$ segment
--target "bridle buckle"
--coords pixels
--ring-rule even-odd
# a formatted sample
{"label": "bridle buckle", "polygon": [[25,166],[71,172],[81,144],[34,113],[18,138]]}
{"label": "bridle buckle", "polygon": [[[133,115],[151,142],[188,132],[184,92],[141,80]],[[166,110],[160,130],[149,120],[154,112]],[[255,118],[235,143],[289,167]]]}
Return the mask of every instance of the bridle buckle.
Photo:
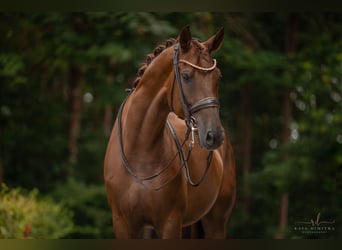
{"label": "bridle buckle", "polygon": [[192,149],[195,143],[195,134],[198,130],[195,117],[191,116],[189,121],[188,124],[189,129],[190,127],[191,133],[191,139],[189,144],[189,148],[191,148]]}

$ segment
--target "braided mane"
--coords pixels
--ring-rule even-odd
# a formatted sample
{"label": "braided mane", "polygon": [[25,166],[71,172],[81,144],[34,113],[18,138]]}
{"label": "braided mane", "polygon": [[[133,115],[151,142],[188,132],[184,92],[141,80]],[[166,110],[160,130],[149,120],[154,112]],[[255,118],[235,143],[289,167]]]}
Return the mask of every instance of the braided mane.
{"label": "braided mane", "polygon": [[141,78],[143,75],[148,66],[153,60],[153,59],[159,55],[162,51],[178,42],[178,40],[174,38],[170,38],[163,43],[158,45],[153,51],[153,53],[147,54],[146,57],[145,61],[139,68],[136,75],[138,75],[137,76],[131,85],[135,88],[138,84],[140,82]]}

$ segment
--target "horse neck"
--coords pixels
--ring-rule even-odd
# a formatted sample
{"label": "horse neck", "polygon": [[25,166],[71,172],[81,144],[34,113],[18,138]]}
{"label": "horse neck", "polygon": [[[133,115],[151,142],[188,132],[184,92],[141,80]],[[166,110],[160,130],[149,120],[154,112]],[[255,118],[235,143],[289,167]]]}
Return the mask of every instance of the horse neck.
{"label": "horse neck", "polygon": [[123,137],[127,151],[134,155],[135,158],[139,158],[139,154],[142,156],[146,156],[147,152],[150,155],[157,154],[161,154],[164,146],[165,148],[165,127],[166,121],[169,111],[166,95],[166,90],[167,82],[171,80],[172,66],[172,52],[166,50],[155,58],[146,70],[137,87],[128,100],[124,110],[123,131],[124,129]]}

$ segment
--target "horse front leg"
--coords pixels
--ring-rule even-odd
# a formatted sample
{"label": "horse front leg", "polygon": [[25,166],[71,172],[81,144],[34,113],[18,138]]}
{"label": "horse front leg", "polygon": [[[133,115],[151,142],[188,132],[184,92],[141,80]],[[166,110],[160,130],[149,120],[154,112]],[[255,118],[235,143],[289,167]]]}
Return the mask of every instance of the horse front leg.
{"label": "horse front leg", "polygon": [[115,238],[120,239],[134,239],[139,238],[139,230],[138,228],[134,228],[124,217],[116,217],[114,214],[113,217],[113,226],[115,237]]}
{"label": "horse front leg", "polygon": [[226,226],[231,214],[235,198],[235,194],[233,194],[233,195],[224,199],[219,200],[214,206],[209,213],[204,216],[201,220],[204,231],[205,238],[208,239],[224,239],[227,237],[226,232]]}
{"label": "horse front leg", "polygon": [[201,221],[198,221],[193,224],[189,226],[183,228],[182,231],[182,238],[185,239],[200,239],[204,238],[204,232],[203,227]]}
{"label": "horse front leg", "polygon": [[182,233],[181,218],[177,219],[170,217],[161,225],[161,229],[157,231],[161,239],[181,239],[182,235]]}
{"label": "horse front leg", "polygon": [[204,235],[206,239],[225,239],[226,237],[226,228],[227,220],[223,219],[214,218],[209,216],[205,216],[201,221],[204,229]]}

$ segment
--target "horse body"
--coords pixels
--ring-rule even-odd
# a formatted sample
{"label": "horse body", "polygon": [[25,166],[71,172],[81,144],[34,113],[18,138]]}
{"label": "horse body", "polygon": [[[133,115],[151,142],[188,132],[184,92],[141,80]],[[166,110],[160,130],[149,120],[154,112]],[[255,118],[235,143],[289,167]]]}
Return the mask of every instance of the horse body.
{"label": "horse body", "polygon": [[[116,120],[108,145],[105,159],[104,170],[105,182],[108,200],[112,210],[113,226],[117,238],[137,238],[141,236],[142,229],[148,225],[153,227],[160,238],[181,238],[182,227],[187,226],[201,220],[207,238],[225,238],[225,226],[234,203],[235,195],[235,166],[233,152],[228,137],[224,134],[224,143],[219,121],[218,110],[211,107],[198,111],[194,116],[198,122],[198,136],[194,137],[194,143],[187,163],[190,178],[195,181],[201,179],[205,173],[204,181],[195,187],[190,185],[185,175],[183,167],[184,163],[181,159],[172,134],[166,123],[168,119],[181,142],[185,141],[182,150],[188,152],[190,145],[186,136],[188,128],[183,119],[178,118],[175,113],[181,117],[185,115],[182,106],[171,98],[177,99],[181,93],[174,90],[174,70],[172,62],[174,49],[170,47],[166,49],[158,56],[148,66],[135,90],[130,95],[122,108],[121,120]],[[208,148],[213,151],[210,166],[205,174]],[[200,97],[212,94],[214,88],[200,91]],[[186,29],[180,37],[180,43],[189,37]],[[198,100],[189,94],[186,101],[194,103]],[[149,180],[141,180],[140,177],[151,176],[156,173],[160,173]],[[130,171],[123,161],[123,151],[129,163]],[[170,111],[170,105],[174,109],[174,113]],[[186,52],[183,45],[181,51]],[[208,114],[208,119],[202,118]],[[120,145],[120,135],[122,140]],[[121,126],[121,132],[118,122]]]}

